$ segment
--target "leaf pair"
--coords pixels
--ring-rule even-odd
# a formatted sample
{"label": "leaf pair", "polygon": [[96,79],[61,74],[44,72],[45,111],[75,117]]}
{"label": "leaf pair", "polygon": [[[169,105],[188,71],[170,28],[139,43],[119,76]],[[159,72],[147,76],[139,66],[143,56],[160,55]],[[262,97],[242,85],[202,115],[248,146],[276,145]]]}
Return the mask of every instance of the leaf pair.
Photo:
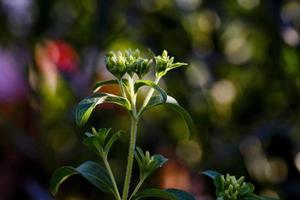
{"label": "leaf pair", "polygon": [[276,200],[276,199],[268,197],[259,196],[253,193],[254,191],[254,186],[250,183],[248,183],[244,182],[244,177],[241,177],[237,180],[235,176],[231,176],[228,174],[225,176],[217,172],[210,170],[206,171],[204,171],[203,174],[208,176],[213,179],[214,184],[216,188],[216,194],[218,198],[217,200]]}
{"label": "leaf pair", "polygon": [[56,170],[53,175],[50,182],[50,187],[52,195],[58,194],[57,193],[59,188],[62,183],[68,178],[73,175],[79,174],[100,190],[107,193],[114,193],[112,183],[107,172],[103,167],[96,163],[92,161],[87,161],[82,164],[76,168],[75,168],[71,166],[64,166]]}
{"label": "leaf pair", "polygon": [[109,134],[111,129],[99,129],[97,132],[93,127],[92,129],[92,133],[86,132],[85,135],[88,136],[84,139],[83,143],[87,146],[98,155],[102,157],[102,158],[107,157],[107,156],[112,145],[120,136],[121,134],[119,130],[116,134],[115,132],[111,137],[108,137]]}
{"label": "leaf pair", "polygon": [[107,93],[98,93],[93,95],[82,100],[78,105],[76,109],[76,121],[79,126],[81,126],[85,124],[89,118],[92,112],[97,105],[104,103],[111,103],[119,105],[123,107],[127,110],[130,111],[131,109],[131,105],[129,101],[125,98],[111,94]]}

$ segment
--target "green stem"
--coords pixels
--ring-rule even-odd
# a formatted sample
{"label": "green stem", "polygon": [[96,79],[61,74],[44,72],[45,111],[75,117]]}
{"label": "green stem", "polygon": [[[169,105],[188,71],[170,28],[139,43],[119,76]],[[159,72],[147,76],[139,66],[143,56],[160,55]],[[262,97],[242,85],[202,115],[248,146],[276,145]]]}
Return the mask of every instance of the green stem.
{"label": "green stem", "polygon": [[129,192],[131,178],[132,172],[133,162],[134,158],[134,154],[136,139],[137,130],[138,120],[133,115],[131,118],[131,130],[130,137],[129,150],[127,164],[126,174],[124,183],[122,200],[127,200]]}
{"label": "green stem", "polygon": [[119,85],[121,92],[121,93],[124,98],[128,97],[126,95],[126,93],[123,86],[123,80],[122,79],[118,79]]}
{"label": "green stem", "polygon": [[145,179],[144,178],[140,179],[140,180],[132,193],[129,199],[129,200],[132,199],[132,198],[139,190],[143,183]]}
{"label": "green stem", "polygon": [[[141,107],[141,108],[138,113],[137,116],[140,116],[141,113],[147,105],[155,90],[153,89],[155,88],[151,88],[148,93],[147,96],[146,96],[144,101]],[[155,84],[159,84],[158,83],[161,77],[156,77],[155,82],[154,80]]]}
{"label": "green stem", "polygon": [[107,158],[108,157],[103,157],[103,159],[104,163],[109,175],[112,182],[117,200],[121,200],[121,196],[120,196],[119,192],[114,176],[108,161]]}

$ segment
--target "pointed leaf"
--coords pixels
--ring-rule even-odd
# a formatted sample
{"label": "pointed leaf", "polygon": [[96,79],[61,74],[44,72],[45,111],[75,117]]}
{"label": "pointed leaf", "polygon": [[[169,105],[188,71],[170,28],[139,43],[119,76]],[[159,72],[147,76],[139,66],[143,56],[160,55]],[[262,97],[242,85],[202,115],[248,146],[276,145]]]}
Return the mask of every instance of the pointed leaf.
{"label": "pointed leaf", "polygon": [[119,139],[121,135],[120,131],[117,131],[119,132],[115,133],[110,137],[105,146],[104,149],[106,153],[107,154],[108,154],[111,147],[115,141]]}
{"label": "pointed leaf", "polygon": [[50,188],[52,195],[56,195],[61,184],[69,177],[73,175],[78,174],[77,170],[72,167],[66,166],[65,166],[56,170],[53,175],[50,182]]}
{"label": "pointed leaf", "polygon": [[150,80],[139,80],[135,83],[134,88],[135,93],[143,86],[148,86],[156,90],[161,96],[164,102],[167,100],[167,93],[159,86],[152,81]]}
{"label": "pointed leaf", "polygon": [[185,63],[182,63],[178,62],[173,64],[167,69],[168,71],[182,66],[186,66],[189,64]]}
{"label": "pointed leaf", "polygon": [[213,179],[214,179],[218,176],[221,175],[221,174],[215,171],[211,170],[207,170],[201,173],[203,174]]}
{"label": "pointed leaf", "polygon": [[118,80],[114,79],[115,80],[107,80],[101,81],[96,83],[93,89],[93,92],[96,92],[102,88],[103,86],[108,85],[118,84],[119,83]]}
{"label": "pointed leaf", "polygon": [[169,191],[168,192],[173,194],[174,195],[180,200],[195,200],[195,198],[190,194],[182,190],[176,189],[168,189],[165,191]]}
{"label": "pointed leaf", "polygon": [[151,157],[153,161],[151,164],[151,172],[149,173],[152,173],[157,169],[163,166],[168,160],[168,159],[163,156],[159,154],[156,154],[152,156]]}
{"label": "pointed leaf", "polygon": [[170,107],[179,113],[184,120],[187,126],[189,131],[189,136],[192,132],[193,128],[193,121],[191,117],[187,111],[182,107],[179,105],[177,101],[173,97],[169,96],[167,96],[167,99],[165,103],[161,96],[153,96],[149,101],[149,102],[145,108],[142,112],[143,112],[151,108],[159,105],[164,104],[169,107]]}
{"label": "pointed leaf", "polygon": [[159,189],[147,189],[143,191],[138,193],[133,196],[132,200],[137,200],[147,198],[161,198],[169,200],[182,200],[175,195],[171,192],[165,190]]}
{"label": "pointed leaf", "polygon": [[93,134],[93,136],[85,138],[83,141],[83,145],[84,144],[91,150],[98,155],[102,156],[103,154],[103,150],[99,143],[97,136],[94,136]]}
{"label": "pointed leaf", "polygon": [[85,124],[89,118],[92,112],[97,105],[104,103],[113,103],[121,106],[127,109],[127,110],[131,110],[131,106],[127,99],[126,99],[122,97],[106,93],[99,93],[94,95],[93,95],[82,100],[78,105],[76,109],[76,121],[79,126],[81,126]]}
{"label": "pointed leaf", "polygon": [[76,174],[80,174],[81,175],[92,184],[102,191],[105,192],[109,193],[113,193],[113,187],[108,174],[105,169],[95,162],[89,161],[82,163],[79,167],[75,168],[70,166],[65,166],[60,168],[55,171],[51,179],[50,184],[51,192],[54,196],[56,194],[58,190],[60,185],[69,177]]}

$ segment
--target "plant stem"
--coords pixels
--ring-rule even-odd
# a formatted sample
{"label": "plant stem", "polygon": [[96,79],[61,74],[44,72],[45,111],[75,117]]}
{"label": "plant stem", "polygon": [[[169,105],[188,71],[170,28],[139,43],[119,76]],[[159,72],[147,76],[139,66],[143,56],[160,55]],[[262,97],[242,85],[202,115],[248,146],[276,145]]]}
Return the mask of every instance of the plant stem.
{"label": "plant stem", "polygon": [[115,195],[117,199],[117,200],[121,200],[121,196],[120,196],[119,192],[114,176],[108,161],[106,156],[104,156],[103,159],[104,163],[109,175],[111,180],[116,194]]}
{"label": "plant stem", "polygon": [[[140,116],[141,113],[147,105],[155,90],[152,88],[151,88],[148,93],[147,96],[146,96],[144,101],[141,107],[141,108],[138,113],[137,116]],[[161,77],[156,77],[155,82],[154,80],[155,84],[159,84],[158,83]]]}
{"label": "plant stem", "polygon": [[140,179],[140,180],[132,193],[129,199],[130,200],[139,190],[143,183],[145,179],[144,178]]}
{"label": "plant stem", "polygon": [[124,98],[128,97],[126,95],[126,93],[123,86],[123,80],[122,79],[118,79],[119,85],[121,92],[121,93]]}
{"label": "plant stem", "polygon": [[136,137],[138,121],[133,115],[131,118],[131,128],[130,137],[129,150],[127,164],[126,174],[124,183],[122,200],[127,200],[129,192],[130,185],[131,179],[132,171],[134,156],[135,145],[136,141]]}

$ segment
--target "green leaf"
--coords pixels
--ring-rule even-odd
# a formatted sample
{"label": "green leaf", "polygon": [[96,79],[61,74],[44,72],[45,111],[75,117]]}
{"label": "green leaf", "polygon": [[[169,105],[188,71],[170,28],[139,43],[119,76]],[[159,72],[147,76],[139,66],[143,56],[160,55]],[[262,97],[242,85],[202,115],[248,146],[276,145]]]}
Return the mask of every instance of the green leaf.
{"label": "green leaf", "polygon": [[114,79],[115,80],[107,80],[101,81],[96,83],[93,89],[93,92],[96,92],[102,88],[103,86],[108,85],[118,84],[119,83],[118,80]]}
{"label": "green leaf", "polygon": [[82,100],[78,105],[76,109],[76,121],[79,126],[81,126],[85,124],[89,118],[92,112],[97,105],[104,103],[113,103],[121,106],[128,110],[131,110],[131,106],[130,102],[126,99],[122,97],[106,93],[100,93],[93,95]]}
{"label": "green leaf", "polygon": [[118,132],[113,134],[106,143],[105,147],[104,148],[104,152],[105,150],[106,154],[108,154],[110,149],[114,142],[120,138],[121,134],[121,133],[119,130]]}
{"label": "green leaf", "polygon": [[95,135],[88,137],[87,137],[83,140],[83,144],[84,144],[91,150],[98,155],[102,156],[104,152],[103,153],[103,149],[99,143],[97,136],[93,136]]}
{"label": "green leaf", "polygon": [[55,171],[51,179],[50,184],[51,192],[53,195],[57,194],[60,185],[69,177],[76,174],[80,174],[81,175],[92,184],[102,191],[105,192],[109,193],[113,193],[113,187],[108,174],[105,169],[98,164],[92,161],[87,161],[82,164],[76,168],[69,166],[65,166],[60,168]]}
{"label": "green leaf", "polygon": [[189,64],[185,63],[178,62],[173,64],[167,69],[168,71],[182,66],[186,66]]}
{"label": "green leaf", "polygon": [[150,80],[139,80],[135,83],[134,88],[135,93],[143,86],[148,86],[156,90],[161,96],[164,102],[167,100],[167,93],[160,87],[152,81]]}
{"label": "green leaf", "polygon": [[218,176],[221,175],[221,174],[215,171],[211,170],[207,170],[201,173],[203,174],[213,179],[214,179]]}
{"label": "green leaf", "polygon": [[132,200],[137,200],[147,198],[161,198],[171,200],[181,200],[176,195],[171,192],[165,190],[159,189],[147,189],[138,193],[133,196]]}
{"label": "green leaf", "polygon": [[140,172],[140,177],[141,179],[145,179],[149,177],[153,172],[159,168],[168,161],[168,159],[161,155],[157,154],[153,155],[150,157],[150,153],[147,151],[146,151],[145,155],[140,147],[136,147],[135,154],[136,161],[137,161]]}
{"label": "green leaf", "polygon": [[73,175],[78,174],[77,170],[72,167],[66,166],[65,166],[56,170],[53,175],[50,181],[50,188],[52,195],[56,195],[61,184],[69,177]]}
{"label": "green leaf", "polygon": [[174,195],[180,200],[195,200],[195,198],[190,194],[182,190],[176,189],[167,189],[166,191],[173,194]]}
{"label": "green leaf", "polygon": [[169,96],[167,96],[167,100],[165,101],[163,100],[161,96],[154,96],[150,98],[149,102],[145,108],[142,112],[159,105],[164,104],[169,107],[173,109],[179,113],[184,120],[187,126],[189,131],[189,136],[192,132],[193,128],[193,121],[191,117],[187,111],[182,107],[179,105],[177,101],[173,97]]}

